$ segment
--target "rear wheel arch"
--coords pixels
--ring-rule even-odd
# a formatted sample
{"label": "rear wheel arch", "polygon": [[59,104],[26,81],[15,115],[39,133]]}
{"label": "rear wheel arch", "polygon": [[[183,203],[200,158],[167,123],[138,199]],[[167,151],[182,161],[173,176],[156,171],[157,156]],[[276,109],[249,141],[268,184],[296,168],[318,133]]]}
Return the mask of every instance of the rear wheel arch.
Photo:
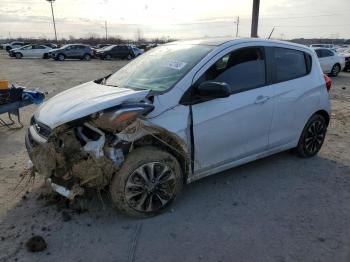
{"label": "rear wheel arch", "polygon": [[327,126],[328,126],[330,121],[330,117],[328,112],[324,110],[320,110],[316,112],[310,117],[310,118],[314,116],[315,115],[320,115],[324,117],[326,121]]}

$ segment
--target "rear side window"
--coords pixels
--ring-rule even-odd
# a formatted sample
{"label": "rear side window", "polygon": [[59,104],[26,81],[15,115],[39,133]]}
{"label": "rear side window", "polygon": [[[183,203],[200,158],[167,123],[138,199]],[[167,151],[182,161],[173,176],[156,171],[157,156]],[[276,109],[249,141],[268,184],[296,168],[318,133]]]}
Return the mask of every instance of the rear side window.
{"label": "rear side window", "polygon": [[198,84],[204,81],[208,81],[225,82],[230,86],[232,94],[245,91],[255,88],[263,86],[266,84],[265,55],[264,49],[260,47],[249,47],[240,49],[226,55],[220,59],[203,74],[198,80]]}
{"label": "rear side window", "polygon": [[334,53],[331,51],[327,49],[321,49],[321,57],[327,57],[334,56]]}
{"label": "rear side window", "polygon": [[277,83],[294,79],[307,75],[311,69],[311,56],[301,51],[296,50],[292,49],[282,48],[277,47],[273,49],[273,59],[275,67],[274,74],[274,83]]}

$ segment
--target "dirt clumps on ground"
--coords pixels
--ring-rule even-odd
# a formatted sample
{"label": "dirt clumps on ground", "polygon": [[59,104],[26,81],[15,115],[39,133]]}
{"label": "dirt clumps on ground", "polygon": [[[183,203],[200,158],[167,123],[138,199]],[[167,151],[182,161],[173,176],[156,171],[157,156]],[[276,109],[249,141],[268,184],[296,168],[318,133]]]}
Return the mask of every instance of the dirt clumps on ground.
{"label": "dirt clumps on ground", "polygon": [[38,235],[36,235],[32,237],[26,242],[26,247],[29,252],[39,252],[44,250],[47,248],[47,244],[43,237]]}

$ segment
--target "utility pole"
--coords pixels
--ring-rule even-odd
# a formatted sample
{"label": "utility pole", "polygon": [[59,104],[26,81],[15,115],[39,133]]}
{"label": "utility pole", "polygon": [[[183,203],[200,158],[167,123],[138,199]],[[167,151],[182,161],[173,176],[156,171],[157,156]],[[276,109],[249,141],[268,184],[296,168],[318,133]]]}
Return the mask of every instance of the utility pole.
{"label": "utility pole", "polygon": [[107,26],[107,21],[105,21],[105,33],[106,41],[108,39],[108,35]]}
{"label": "utility pole", "polygon": [[236,39],[238,37],[239,29],[240,18],[238,15],[236,22],[235,21],[236,25]]}
{"label": "utility pole", "polygon": [[258,37],[258,26],[259,14],[259,10],[260,0],[253,0],[252,18],[251,31],[251,37]]}
{"label": "utility pole", "polygon": [[53,2],[56,0],[45,0],[49,2],[50,2],[51,6],[52,16],[54,28],[56,43],[58,43],[58,41],[56,29],[55,20],[53,6]]}
{"label": "utility pole", "polygon": [[268,37],[268,39],[270,39],[275,29],[275,28],[274,26]]}

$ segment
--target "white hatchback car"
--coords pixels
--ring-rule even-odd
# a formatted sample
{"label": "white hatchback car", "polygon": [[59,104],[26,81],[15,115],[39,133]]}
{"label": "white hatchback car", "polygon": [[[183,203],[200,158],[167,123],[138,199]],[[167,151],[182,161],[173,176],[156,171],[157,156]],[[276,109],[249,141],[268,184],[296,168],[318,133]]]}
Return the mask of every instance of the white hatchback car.
{"label": "white hatchback car", "polygon": [[343,70],[345,66],[345,59],[343,56],[339,55],[335,51],[325,48],[314,48],[315,51],[317,55],[322,69],[324,73],[329,74],[332,76],[337,76],[341,70]]}
{"label": "white hatchback car", "polygon": [[204,177],[275,153],[294,148],[301,157],[312,157],[319,151],[324,141],[330,118],[330,102],[328,92],[331,84],[328,77],[324,77],[315,52],[307,47],[286,42],[258,39],[207,39],[192,41],[179,41],[160,46],[137,58],[112,75],[74,87],[55,96],[40,106],[33,116],[26,137],[26,145],[36,171],[49,179],[54,190],[71,199],[84,193],[87,188],[103,189],[108,185],[114,203],[119,210],[128,215],[141,217],[154,215],[168,206],[180,192],[183,185]]}

